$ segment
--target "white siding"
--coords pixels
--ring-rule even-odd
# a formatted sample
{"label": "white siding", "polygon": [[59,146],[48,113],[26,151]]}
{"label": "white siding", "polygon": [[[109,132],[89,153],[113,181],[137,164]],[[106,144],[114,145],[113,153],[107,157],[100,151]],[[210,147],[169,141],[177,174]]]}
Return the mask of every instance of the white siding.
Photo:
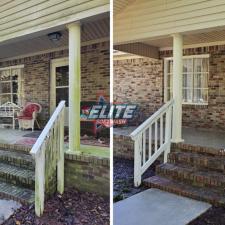
{"label": "white siding", "polygon": [[[185,33],[196,30],[212,28],[221,26],[225,26],[225,0],[137,0],[129,5],[119,13],[115,15],[114,24],[114,39],[115,43],[123,43],[146,39],[147,38],[153,38],[167,36],[174,33],[181,32]],[[114,0],[119,1],[121,0]]]}
{"label": "white siding", "polygon": [[16,0],[12,1],[6,0],[1,0],[0,5],[0,42],[27,34],[66,24],[67,23],[82,19],[99,14],[109,11],[109,0]]}

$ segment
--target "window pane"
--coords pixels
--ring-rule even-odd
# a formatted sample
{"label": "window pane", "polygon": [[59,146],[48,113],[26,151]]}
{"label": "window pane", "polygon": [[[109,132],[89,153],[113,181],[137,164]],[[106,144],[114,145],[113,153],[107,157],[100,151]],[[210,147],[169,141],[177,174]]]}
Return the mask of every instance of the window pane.
{"label": "window pane", "polygon": [[192,89],[183,89],[183,102],[187,103],[191,103],[192,101]]}
{"label": "window pane", "polygon": [[206,103],[208,101],[207,96],[207,91],[209,90],[205,89],[194,89],[194,93],[193,100],[194,103]]}
{"label": "window pane", "polygon": [[193,69],[192,60],[193,59],[184,59],[183,62],[183,72],[186,73],[191,73]]}
{"label": "window pane", "polygon": [[0,83],[0,93],[11,93],[11,82],[3,82],[5,83]]}
{"label": "window pane", "polygon": [[62,67],[57,67],[56,70],[56,87],[61,86],[68,86],[69,84],[69,67],[67,66],[60,66]]}
{"label": "window pane", "polygon": [[18,92],[18,82],[14,81],[12,83],[13,91],[11,92],[16,93]]}
{"label": "window pane", "polygon": [[9,94],[5,95],[0,95],[0,104],[3,104],[7,102],[11,102],[11,95],[7,95]]}
{"label": "window pane", "polygon": [[183,87],[186,88],[191,88],[192,86],[192,74],[183,74]]}
{"label": "window pane", "polygon": [[56,91],[56,105],[58,105],[61,100],[65,100],[66,102],[66,107],[68,107],[68,88],[57,88]]}
{"label": "window pane", "polygon": [[13,96],[13,103],[18,104],[18,96],[19,95],[15,94]]}
{"label": "window pane", "polygon": [[200,58],[195,58],[194,61],[194,72],[202,72],[202,59]]}
{"label": "window pane", "polygon": [[208,74],[206,73],[197,73],[195,74],[194,75],[194,88],[208,88],[208,81],[207,83],[208,79]]}
{"label": "window pane", "polygon": [[202,72],[209,72],[209,64],[208,66],[209,62],[209,59],[207,58],[203,58],[202,61]]}
{"label": "window pane", "polygon": [[10,74],[10,70],[2,70],[4,71],[0,71],[0,81],[9,81],[11,78]]}

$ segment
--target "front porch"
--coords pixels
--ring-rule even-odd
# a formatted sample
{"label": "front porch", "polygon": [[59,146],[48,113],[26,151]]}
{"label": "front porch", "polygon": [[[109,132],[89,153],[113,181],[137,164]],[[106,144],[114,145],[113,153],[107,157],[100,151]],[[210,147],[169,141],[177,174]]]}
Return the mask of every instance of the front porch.
{"label": "front porch", "polygon": [[[187,144],[192,145],[205,147],[217,149],[225,149],[225,134],[223,131],[215,130],[211,130],[199,129],[188,127],[182,127],[182,136],[184,140],[183,144]],[[131,126],[127,127],[123,127],[119,128],[120,127],[114,128],[113,134],[114,132],[114,137],[123,136],[129,138],[129,135],[138,127],[136,126]],[[154,127],[152,133],[153,135],[154,133]]]}

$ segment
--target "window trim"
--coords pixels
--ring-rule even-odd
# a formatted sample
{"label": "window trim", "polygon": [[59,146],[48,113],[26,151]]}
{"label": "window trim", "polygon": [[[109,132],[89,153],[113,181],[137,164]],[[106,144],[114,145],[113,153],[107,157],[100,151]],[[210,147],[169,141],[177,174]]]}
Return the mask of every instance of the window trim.
{"label": "window trim", "polygon": [[[12,70],[15,69],[24,69],[24,64],[20,64],[18,65],[10,66],[6,67],[2,67],[1,66],[0,71],[9,70],[10,70],[10,74]],[[1,96],[5,95],[9,95],[11,96],[11,100],[9,100],[13,103],[14,103],[13,100],[13,95],[17,95],[18,101],[19,99],[19,93],[9,92],[11,93],[1,93]],[[2,81],[2,83],[10,83],[11,89],[12,91],[12,86],[14,81],[10,79],[9,81]],[[15,81],[18,83],[19,83],[19,80]],[[0,104],[2,104],[1,101]]]}
{"label": "window trim", "polygon": [[[165,104],[168,100],[168,98],[167,93],[168,95],[167,88],[168,79],[167,66],[166,66],[169,60],[173,60],[173,57],[165,57],[164,60],[163,64],[164,66],[164,102]],[[193,58],[191,59],[200,58],[209,58],[210,56],[210,54],[202,54],[198,55],[189,55],[181,57],[184,59],[186,59]],[[182,105],[192,105],[207,106],[208,104],[208,100],[206,104],[206,102],[202,103],[186,102],[182,102]],[[208,87],[207,89],[207,100],[208,98]],[[207,83],[209,81],[209,75],[208,77]],[[209,72],[208,70],[208,76],[209,74]],[[183,86],[182,89],[183,91]]]}

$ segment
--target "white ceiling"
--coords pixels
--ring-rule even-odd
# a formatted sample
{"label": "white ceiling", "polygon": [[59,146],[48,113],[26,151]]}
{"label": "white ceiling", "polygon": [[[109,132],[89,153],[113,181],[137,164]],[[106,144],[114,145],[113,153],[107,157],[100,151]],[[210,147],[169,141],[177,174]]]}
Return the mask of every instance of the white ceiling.
{"label": "white ceiling", "polygon": [[[30,39],[22,40],[18,42],[11,43],[3,45],[0,46],[0,59],[8,58],[38,52],[61,47],[68,46],[68,31],[65,29],[59,31],[63,34],[60,40],[56,42],[54,42],[50,41],[47,34]],[[107,15],[107,17],[92,21],[87,21],[82,24],[81,33],[81,38],[82,42],[85,42],[95,40],[101,38],[109,38],[109,18]]]}

